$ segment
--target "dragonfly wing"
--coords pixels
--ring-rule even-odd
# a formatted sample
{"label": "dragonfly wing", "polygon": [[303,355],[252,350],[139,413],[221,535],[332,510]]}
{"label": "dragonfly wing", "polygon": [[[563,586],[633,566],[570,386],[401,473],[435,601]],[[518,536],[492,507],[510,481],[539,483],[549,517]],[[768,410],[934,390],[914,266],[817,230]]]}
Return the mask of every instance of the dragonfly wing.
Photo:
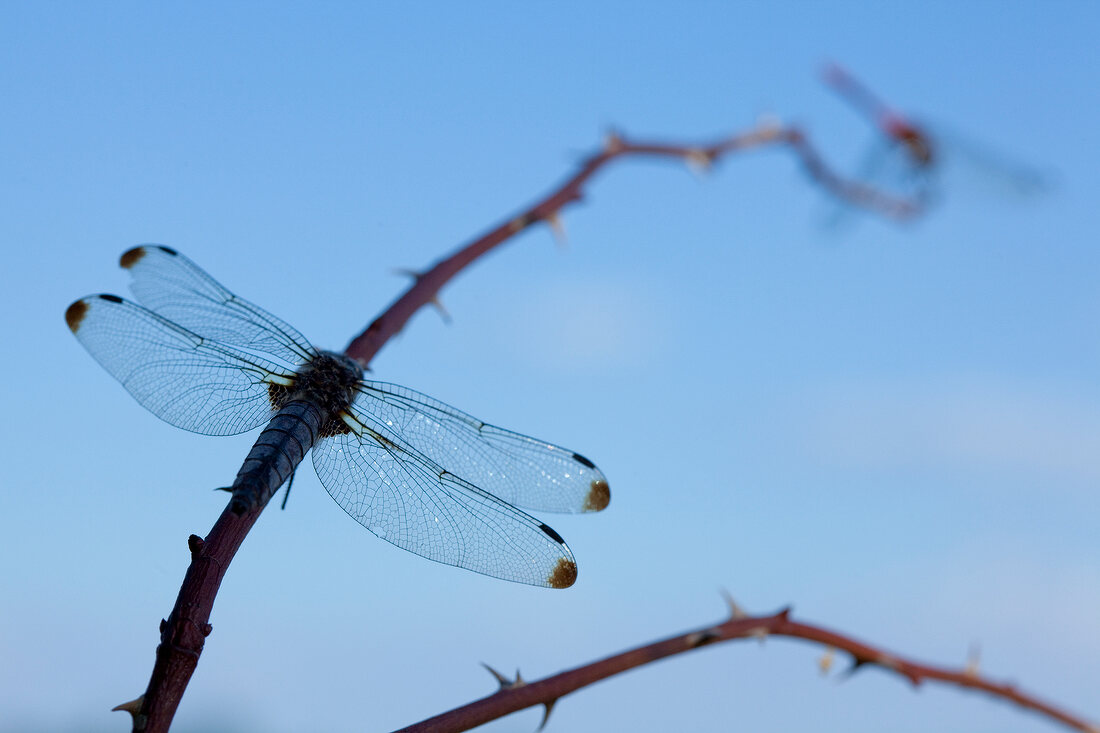
{"label": "dragonfly wing", "polygon": [[271,356],[290,366],[301,366],[317,353],[307,339],[293,327],[261,308],[234,295],[186,257],[169,248],[157,245],[144,245],[131,249],[122,255],[120,263],[133,277],[131,288],[138,302],[167,319],[202,336],[236,348]]}
{"label": "dragonfly wing", "polygon": [[347,513],[376,535],[397,546],[430,559],[502,579],[546,587],[565,588],[576,579],[576,563],[570,550],[556,531],[491,494],[446,471],[418,453],[408,452],[365,429],[323,438],[313,447],[313,462],[322,484]]}
{"label": "dragonfly wing", "polygon": [[607,479],[594,464],[582,455],[556,445],[484,423],[435,399],[401,386],[363,380],[353,407],[356,420],[403,450],[421,455],[510,504],[530,510],[573,513],[603,510],[611,500]]}
{"label": "dragonfly wing", "polygon": [[71,330],[94,358],[131,393],[140,404],[170,424],[194,432],[210,435],[232,435],[248,431],[266,423],[273,413],[269,389],[271,384],[293,378],[294,372],[252,355],[201,337],[141,306],[112,295],[97,295],[76,301],[67,310],[66,319]]}

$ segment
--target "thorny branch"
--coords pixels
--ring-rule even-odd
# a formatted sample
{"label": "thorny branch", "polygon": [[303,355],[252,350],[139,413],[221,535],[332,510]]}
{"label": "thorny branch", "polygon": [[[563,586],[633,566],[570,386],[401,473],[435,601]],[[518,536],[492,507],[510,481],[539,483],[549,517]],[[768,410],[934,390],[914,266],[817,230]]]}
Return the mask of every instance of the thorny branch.
{"label": "thorny branch", "polygon": [[[442,287],[477,258],[539,221],[560,228],[560,212],[566,206],[581,200],[583,187],[595,173],[611,162],[628,157],[652,157],[679,160],[698,168],[707,168],[733,153],[764,147],[783,147],[794,154],[812,180],[842,202],[896,219],[905,219],[923,213],[922,202],[895,196],[866,185],[843,178],[828,167],[804,133],[797,127],[766,123],[748,131],[701,145],[632,141],[618,134],[608,135],[601,150],[589,156],[571,178],[539,202],[467,244],[417,277],[411,287],[349,344],[345,352],[366,366],[391,337],[400,331],[416,311],[435,300]],[[263,510],[263,503],[240,517],[226,507],[205,539],[192,535],[188,542],[192,558],[172,612],[161,624],[161,640],[148,687],[143,696],[115,708],[132,714],[134,731],[160,732],[167,731],[213,626],[208,622],[220,584],[236,552]]]}
{"label": "thorny branch", "polygon": [[532,682],[508,679],[489,668],[500,684],[500,689],[491,695],[402,729],[395,733],[444,733],[467,730],[519,710],[538,705],[544,706],[543,726],[558,699],[579,689],[634,668],[715,643],[744,639],[763,639],[772,636],[801,639],[825,646],[827,655],[821,662],[826,672],[835,649],[851,656],[850,673],[872,665],[905,678],[916,686],[927,680],[984,692],[996,698],[1012,702],[1071,728],[1086,733],[1100,733],[1100,728],[1020,690],[1011,683],[995,682],[979,675],[976,662],[958,670],[927,665],[895,655],[846,635],[815,625],[791,620],[789,608],[770,616],[748,617],[730,600],[731,615],[725,622],[691,631],[642,646]]}
{"label": "thorny branch", "polygon": [[843,178],[828,167],[801,128],[765,122],[750,130],[701,145],[691,145],[629,140],[616,133],[608,135],[602,148],[585,159],[576,173],[543,199],[485,233],[415,278],[413,285],[348,345],[344,352],[367,365],[390,337],[399,332],[418,309],[434,301],[445,284],[473,261],[535,223],[543,221],[555,229],[560,229],[560,213],[566,206],[583,200],[583,186],[601,169],[613,161],[629,157],[650,157],[680,160],[698,169],[708,169],[729,154],[765,147],[785,147],[795,155],[813,181],[844,203],[897,219],[913,218],[923,212],[922,201],[893,195],[861,183]]}

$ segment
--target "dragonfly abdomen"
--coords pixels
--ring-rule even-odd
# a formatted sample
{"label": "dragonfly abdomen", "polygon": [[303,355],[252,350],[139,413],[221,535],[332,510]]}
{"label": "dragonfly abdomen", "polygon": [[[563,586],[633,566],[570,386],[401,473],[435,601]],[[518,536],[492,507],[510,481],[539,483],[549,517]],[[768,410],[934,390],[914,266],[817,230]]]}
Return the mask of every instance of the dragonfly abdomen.
{"label": "dragonfly abdomen", "polygon": [[318,406],[309,401],[293,400],[283,405],[260,435],[245,460],[232,486],[233,497],[232,510],[240,516],[254,507],[264,505],[291,475],[321,434],[321,427],[329,419]]}

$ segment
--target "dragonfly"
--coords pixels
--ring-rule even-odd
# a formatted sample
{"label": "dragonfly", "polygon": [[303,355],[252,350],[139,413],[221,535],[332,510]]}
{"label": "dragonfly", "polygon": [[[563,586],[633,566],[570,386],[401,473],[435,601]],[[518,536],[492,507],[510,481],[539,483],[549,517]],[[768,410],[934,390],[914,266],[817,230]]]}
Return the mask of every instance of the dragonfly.
{"label": "dragonfly", "polygon": [[239,516],[264,505],[294,473],[309,451],[318,477],[330,495],[350,516],[383,540],[429,559],[510,581],[552,588],[568,588],[577,578],[576,559],[559,533],[524,510],[570,513],[597,512],[609,506],[608,480],[592,461],[571,450],[486,423],[430,397],[401,386],[365,379],[363,367],[344,354],[316,349],[292,326],[229,291],[186,257],[165,245],[142,245],[124,252],[119,263],[129,273],[135,302],[110,294],[89,295],[70,304],[64,318],[81,345],[144,407],[169,424],[199,434],[225,436],[243,433],[265,425],[233,482],[230,509]]}
{"label": "dragonfly", "polygon": [[880,134],[879,142],[869,148],[857,176],[857,180],[895,190],[925,206],[940,200],[945,168],[958,168],[955,178],[969,171],[973,180],[1000,197],[1031,197],[1049,190],[1052,182],[1048,174],[1030,165],[1013,160],[1008,156],[953,131],[949,132],[941,125],[932,126],[896,111],[879,98],[855,76],[837,64],[828,64],[823,71],[824,82],[853,108],[871,122]]}

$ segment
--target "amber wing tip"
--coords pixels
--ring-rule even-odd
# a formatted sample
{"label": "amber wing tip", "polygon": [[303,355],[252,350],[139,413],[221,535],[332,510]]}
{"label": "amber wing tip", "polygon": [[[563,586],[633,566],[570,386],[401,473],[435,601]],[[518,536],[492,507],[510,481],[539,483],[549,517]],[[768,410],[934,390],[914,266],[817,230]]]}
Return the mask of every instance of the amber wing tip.
{"label": "amber wing tip", "polygon": [[125,269],[129,269],[144,257],[145,253],[145,246],[138,246],[130,249],[123,253],[120,259],[120,266]]}
{"label": "amber wing tip", "polygon": [[589,512],[597,512],[603,510],[609,505],[610,499],[610,490],[607,481],[600,479],[591,481],[590,490],[585,499],[583,507],[584,511]]}
{"label": "amber wing tip", "polygon": [[65,319],[68,326],[74,334],[78,331],[88,309],[88,303],[84,300],[78,300],[71,304],[67,309],[65,313]]}
{"label": "amber wing tip", "polygon": [[548,584],[551,588],[560,589],[568,588],[575,583],[577,576],[577,567],[575,562],[570,559],[564,557],[559,559],[557,564],[547,580]]}

